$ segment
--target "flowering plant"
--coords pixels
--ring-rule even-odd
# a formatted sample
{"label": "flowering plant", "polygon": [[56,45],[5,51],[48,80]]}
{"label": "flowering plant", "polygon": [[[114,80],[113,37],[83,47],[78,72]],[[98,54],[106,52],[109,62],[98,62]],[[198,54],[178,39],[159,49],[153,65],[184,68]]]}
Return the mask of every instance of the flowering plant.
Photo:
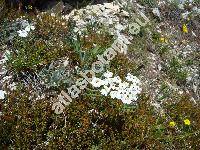
{"label": "flowering plant", "polygon": [[[133,101],[136,101],[137,99],[137,93],[138,95],[141,91],[140,84],[141,84],[139,79],[129,73],[127,74],[126,79],[129,82],[124,81],[123,83],[119,76],[112,77],[113,75],[113,73],[108,71],[103,74],[104,78],[105,79],[99,79],[101,78],[94,77],[90,83],[95,87],[103,87],[100,91],[102,95],[108,96],[107,95],[109,94],[114,100],[114,98],[121,99],[123,103],[128,104],[129,104]],[[131,83],[131,84],[129,83],[130,81]]]}

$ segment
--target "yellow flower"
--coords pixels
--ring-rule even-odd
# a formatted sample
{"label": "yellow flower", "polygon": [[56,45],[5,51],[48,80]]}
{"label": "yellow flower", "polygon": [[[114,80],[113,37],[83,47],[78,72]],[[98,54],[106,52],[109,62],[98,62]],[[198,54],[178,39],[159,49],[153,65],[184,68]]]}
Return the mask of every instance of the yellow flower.
{"label": "yellow flower", "polygon": [[183,25],[182,29],[184,33],[188,33],[188,29],[186,25],[187,24],[183,24]]}
{"label": "yellow flower", "polygon": [[168,43],[168,40],[166,38],[162,37],[161,36],[160,40],[163,44],[164,42],[167,43]]}
{"label": "yellow flower", "polygon": [[190,120],[189,119],[185,119],[184,121],[185,125],[190,125]]}
{"label": "yellow flower", "polygon": [[169,124],[170,127],[173,127],[177,124],[173,121],[171,121]]}
{"label": "yellow flower", "polygon": [[165,38],[161,37],[160,40],[161,42],[165,42]]}

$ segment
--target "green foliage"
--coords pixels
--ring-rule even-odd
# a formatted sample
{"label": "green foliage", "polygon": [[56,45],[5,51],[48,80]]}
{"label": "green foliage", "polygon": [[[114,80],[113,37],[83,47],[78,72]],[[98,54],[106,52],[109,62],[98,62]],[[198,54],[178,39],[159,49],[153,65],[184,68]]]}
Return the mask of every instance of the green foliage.
{"label": "green foliage", "polygon": [[[47,64],[52,61],[65,56],[67,56],[71,53],[67,53],[70,51],[68,44],[63,44],[65,41],[65,37],[67,34],[67,25],[62,24],[61,20],[62,19],[50,17],[52,16],[45,14],[40,18],[36,18],[32,19],[37,21],[37,26],[35,30],[30,33],[29,34],[26,38],[18,37],[17,33],[16,33],[18,29],[14,29],[15,33],[13,33],[14,38],[9,38],[13,35],[9,35],[9,29],[8,31],[4,31],[5,33],[3,34],[5,39],[8,39],[8,42],[12,42],[10,49],[12,50],[9,59],[7,66],[12,70],[18,72],[26,70],[36,70],[42,66],[43,65]],[[6,28],[7,23],[3,23],[5,24],[4,28]],[[56,41],[58,40],[59,42]]]}
{"label": "green foliage", "polygon": [[176,79],[177,83],[180,84],[184,84],[186,80],[187,76],[187,72],[183,67],[183,65],[178,58],[174,57],[173,57],[171,61],[169,62],[169,66],[167,68],[167,74],[171,77],[169,78]]}

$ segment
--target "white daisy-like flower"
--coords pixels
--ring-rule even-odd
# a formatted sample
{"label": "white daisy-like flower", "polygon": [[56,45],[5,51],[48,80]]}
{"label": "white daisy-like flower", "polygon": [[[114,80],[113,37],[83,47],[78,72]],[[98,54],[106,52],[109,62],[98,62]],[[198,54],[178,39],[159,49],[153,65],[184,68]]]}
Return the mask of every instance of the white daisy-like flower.
{"label": "white daisy-like flower", "polygon": [[20,31],[17,31],[19,36],[22,37],[27,37],[28,35],[27,31],[23,30],[18,30]]}
{"label": "white daisy-like flower", "polygon": [[129,83],[125,82],[121,82],[123,83],[119,83],[119,89],[123,90],[129,87]]}
{"label": "white daisy-like flower", "polygon": [[128,95],[124,93],[122,96],[122,99],[121,99],[123,103],[128,104],[130,104],[132,102],[131,97],[130,99]]}
{"label": "white daisy-like flower", "polygon": [[132,100],[131,99],[126,97],[127,98],[122,99],[122,102],[126,104],[131,104]]}
{"label": "white daisy-like flower", "polygon": [[106,80],[102,80],[104,81],[104,85],[107,85],[105,86],[109,85],[110,81],[109,79],[104,79]]}
{"label": "white daisy-like flower", "polygon": [[112,88],[105,85],[103,87],[106,91],[110,92],[111,89]]}
{"label": "white daisy-like flower", "polygon": [[2,90],[0,90],[0,99],[4,99],[5,98],[5,94],[6,92]]}
{"label": "white daisy-like flower", "polygon": [[119,92],[115,91],[112,91],[111,90],[110,95],[112,99],[116,98],[117,93]]}
{"label": "white daisy-like flower", "polygon": [[107,78],[111,78],[113,75],[113,73],[108,71],[104,73],[103,76]]}
{"label": "white daisy-like flower", "polygon": [[129,98],[134,101],[136,101],[138,99],[137,95],[132,93],[133,94],[129,94]]}
{"label": "white daisy-like flower", "polygon": [[126,77],[126,80],[135,84],[140,84],[140,80],[135,76],[134,76],[129,73],[128,73]]}
{"label": "white daisy-like flower", "polygon": [[94,77],[90,83],[95,87],[99,87],[103,85],[104,85],[104,81],[98,78]]}
{"label": "white daisy-like flower", "polygon": [[133,77],[129,72],[126,77],[127,82],[128,81],[132,81]]}
{"label": "white daisy-like flower", "polygon": [[118,91],[117,90],[115,98],[116,97],[118,99],[122,99],[122,94]]}
{"label": "white daisy-like flower", "polygon": [[121,83],[122,81],[120,77],[118,76],[113,78],[112,77],[112,81],[116,83]]}
{"label": "white daisy-like flower", "polygon": [[108,91],[105,89],[101,89],[100,91],[102,95],[107,96],[109,92],[110,91]]}

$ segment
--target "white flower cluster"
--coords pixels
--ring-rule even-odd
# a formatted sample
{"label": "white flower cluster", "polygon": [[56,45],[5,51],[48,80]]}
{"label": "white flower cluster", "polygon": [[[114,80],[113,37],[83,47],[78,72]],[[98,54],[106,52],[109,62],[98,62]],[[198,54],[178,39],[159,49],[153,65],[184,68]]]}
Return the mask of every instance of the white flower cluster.
{"label": "white flower cluster", "polygon": [[[111,34],[116,36],[120,34],[121,31],[125,30],[128,26],[128,19],[124,17],[128,17],[129,15],[129,13],[124,10],[121,9],[119,5],[115,5],[112,1],[111,3],[107,3],[94,5],[89,5],[86,7],[82,9],[76,10],[78,9],[75,9],[69,14],[61,17],[66,20],[67,20],[70,18],[72,18],[76,23],[76,27],[74,28],[74,32],[78,32],[80,36],[84,31],[88,30],[87,29],[87,25],[91,23],[96,22],[103,24],[108,30],[110,33]],[[100,33],[100,31],[97,31],[97,33]],[[123,19],[123,21],[119,21]],[[127,38],[129,38],[128,35]]]}
{"label": "white flower cluster", "polygon": [[[76,22],[76,24],[73,31],[77,33],[78,33],[81,37],[86,30],[87,32],[87,25],[90,24],[96,23],[101,25],[112,35],[113,35],[118,38],[121,36],[129,40],[131,40],[134,38],[130,35],[124,34],[124,31],[128,28],[129,28],[129,32],[133,35],[138,34],[140,31],[141,26],[145,26],[149,21],[149,20],[141,11],[136,14],[131,13],[127,12],[127,10],[126,6],[129,6],[129,2],[132,3],[136,3],[131,0],[124,0],[121,2],[114,2],[101,4],[93,5],[89,5],[86,7],[82,9],[76,10],[78,9],[74,9],[70,14],[62,16],[63,19],[68,20],[70,18]],[[99,29],[95,32],[100,33],[101,29]],[[72,37],[76,40],[77,38],[76,36]],[[130,20],[134,21],[130,24]],[[134,16],[136,17],[131,17]],[[143,19],[140,18],[142,17]]]}
{"label": "white flower cluster", "polygon": [[[90,83],[95,87],[103,87],[100,91],[102,95],[108,96],[107,95],[109,94],[114,100],[114,98],[121,99],[123,103],[129,104],[133,101],[136,101],[137,99],[137,94],[141,93],[141,89],[142,90],[140,86],[141,84],[140,80],[135,76],[134,76],[129,73],[127,74],[126,79],[129,82],[122,82],[122,81],[119,76],[117,76],[113,77],[113,73],[108,71],[103,74],[104,78],[105,77],[103,80],[99,78],[94,77],[92,81]],[[129,83],[130,81],[131,83],[131,84]]]}
{"label": "white flower cluster", "polygon": [[21,30],[17,31],[18,35],[21,37],[27,37],[29,32],[32,30],[36,29],[35,28],[32,24],[28,24],[30,23],[26,20],[23,20],[22,22],[22,26],[23,30]]}

